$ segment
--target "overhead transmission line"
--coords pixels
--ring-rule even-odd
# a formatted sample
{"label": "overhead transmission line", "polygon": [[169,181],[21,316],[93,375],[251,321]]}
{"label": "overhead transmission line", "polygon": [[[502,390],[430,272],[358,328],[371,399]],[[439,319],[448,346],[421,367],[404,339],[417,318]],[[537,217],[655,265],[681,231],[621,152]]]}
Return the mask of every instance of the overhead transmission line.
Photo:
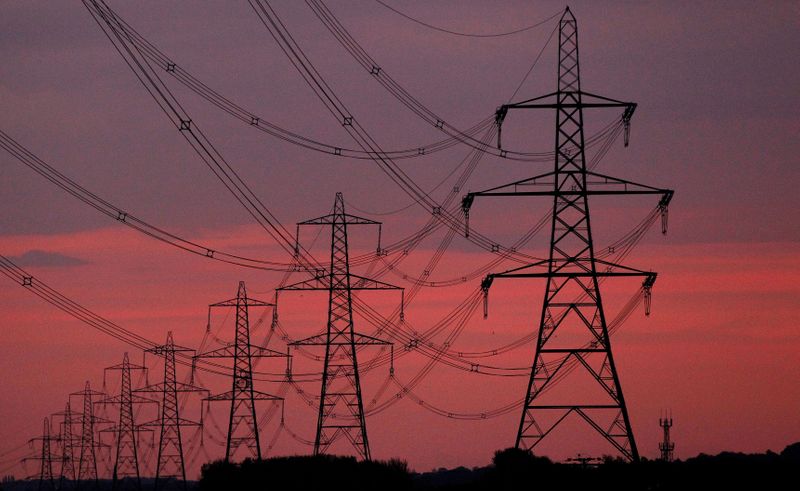
{"label": "overhead transmission line", "polygon": [[534,29],[550,21],[563,13],[559,11],[543,20],[527,26],[507,31],[492,33],[474,33],[458,31],[453,30],[436,26],[413,17],[389,5],[381,0],[374,0],[380,5],[412,22],[427,28],[444,33],[458,36],[476,38],[496,38],[514,35]]}
{"label": "overhead transmission line", "polygon": [[123,59],[174,126],[186,140],[201,159],[252,217],[277,243],[280,247],[297,261],[300,268],[306,271],[315,272],[324,269],[309,253],[296,244],[293,236],[270,211],[206,137],[142,55],[119,24],[115,16],[102,1],[92,0],[83,0],[84,5]]}
{"label": "overhead transmission line", "polygon": [[[462,132],[426,106],[389,75],[387,71],[374,59],[366,51],[341,23],[322,0],[305,0],[315,15],[353,59],[396,99],[426,123],[463,143],[498,157],[543,162],[550,162],[554,155],[554,151],[538,152],[523,152],[497,148],[490,144],[486,144],[469,135]],[[280,35],[288,40],[287,46],[291,51],[303,57],[299,59],[301,64],[309,64],[311,69],[309,73],[319,75],[285,28],[267,0],[250,0],[251,5],[256,4],[260,7],[262,21],[266,18],[274,18],[275,25],[282,27],[282,31],[276,30]],[[538,62],[538,56],[533,63]],[[345,108],[344,113],[349,114]]]}
{"label": "overhead transmission line", "polygon": [[218,250],[181,237],[149,223],[143,220],[102,198],[48,164],[0,129],[0,147],[35,172],[79,200],[105,215],[141,233],[160,241],[191,253],[219,261],[244,267],[272,271],[289,271],[298,267],[293,264],[251,258]]}
{"label": "overhead transmission line", "polygon": [[375,155],[373,159],[382,171],[420,206],[446,225],[463,233],[472,242],[485,250],[524,258],[528,255],[515,251],[511,251],[506,247],[501,247],[495,250],[497,243],[478,232],[468,234],[464,221],[454,213],[444,208],[412,180],[392,159],[382,156],[379,145],[359,123],[317,71],[283,24],[267,1],[261,0],[250,0],[251,5],[259,18],[306,82],[331,113],[363,150],[369,151]]}
{"label": "overhead transmission line", "polygon": [[[17,265],[8,257],[0,255],[0,274],[2,274],[43,300],[80,321],[109,336],[137,349],[143,350],[155,347],[159,344],[135,332],[125,328],[105,318],[63,295]],[[230,371],[219,364],[208,360],[200,360],[194,364],[197,369],[220,375],[228,375]],[[176,353],[176,362],[186,366],[193,366],[193,359],[189,356],[184,354]],[[280,381],[273,378],[268,378],[269,374],[254,371],[254,374],[259,373],[261,379],[254,376],[254,380],[267,381]],[[302,379],[306,374],[299,374]]]}

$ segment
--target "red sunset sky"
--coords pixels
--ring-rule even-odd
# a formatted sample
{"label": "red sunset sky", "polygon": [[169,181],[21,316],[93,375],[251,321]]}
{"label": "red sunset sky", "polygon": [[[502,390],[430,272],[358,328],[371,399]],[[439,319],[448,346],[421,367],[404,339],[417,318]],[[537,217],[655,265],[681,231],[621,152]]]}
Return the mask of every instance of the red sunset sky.
{"label": "red sunset sky", "polygon": [[[722,451],[777,451],[800,439],[800,243],[799,78],[800,8],[796,2],[575,2],[569,4],[578,21],[583,90],[638,103],[628,149],[619,138],[596,169],[600,172],[676,191],[666,237],[654,226],[624,263],[660,273],[653,294],[653,314],[646,319],[641,306],[613,336],[614,352],[640,453],[657,457],[660,413],[672,410],[677,458]],[[0,7],[0,129],[46,162],[110,202],[156,226],[218,250],[286,263],[291,258],[251,219],[180,136],[111,45],[81,2],[7,2]],[[170,329],[179,344],[196,348],[205,333],[207,304],[234,297],[238,280],[245,280],[252,296],[270,301],[284,274],[241,268],[192,255],[135,232],[69,196],[6,153],[0,151],[0,253],[61,293],[104,317],[159,343]],[[327,3],[341,22],[387,73],[430,109],[461,129],[488,117],[520,87],[514,101],[552,92],[556,87],[556,42],[551,40],[528,77],[524,76],[556,26],[557,18],[515,35],[485,38],[455,36],[415,24],[371,0]],[[310,138],[349,148],[357,147],[299,76],[246,2],[110,2],[109,6],[187,71],[238,104],[272,122]],[[235,120],[168,77],[163,78],[198,126],[284,226],[330,212],[336,191],[343,192],[349,212],[381,221],[384,245],[419,230],[431,213],[416,205],[372,162],[314,152],[271,137]],[[60,312],[3,276],[0,283],[3,340],[0,344],[0,474],[33,474],[35,462],[23,468],[16,461],[35,450],[21,444],[40,433],[43,418],[62,409],[69,393],[103,384],[103,367],[119,363],[125,350],[138,362],[142,353]],[[415,470],[487,464],[495,450],[514,445],[520,410],[483,420],[454,420],[433,413],[408,396],[367,419],[373,458],[403,457]],[[383,149],[416,148],[444,137],[385,92],[341,47],[304,2],[275,1],[273,7],[325,80]],[[480,363],[518,369],[519,377],[495,377],[439,365],[413,389],[413,397],[452,413],[482,413],[523,397],[534,347],[531,343]],[[466,352],[491,350],[532,333],[538,327],[543,281],[495,281],[486,321],[478,309],[452,347]],[[532,25],[564,10],[563,2],[505,1],[388,2],[418,19],[455,31],[492,34]],[[477,200],[470,226],[502,244],[512,244],[549,210],[550,199]],[[626,233],[656,206],[655,198],[601,198],[592,202],[594,237],[598,251]],[[460,146],[397,164],[437,201],[447,197],[470,149]],[[442,319],[480,284],[476,279],[450,288],[423,288],[406,310],[407,328],[423,331]],[[552,152],[554,114],[521,110],[505,120],[503,146],[524,151]],[[308,293],[281,296],[280,323],[294,339],[318,333],[325,325],[327,295]],[[514,161],[486,155],[464,188],[478,190],[551,171],[552,163]],[[493,255],[456,235],[430,281],[466,276],[492,260]],[[289,388],[285,406],[287,426],[301,438],[312,439],[317,415],[300,395]],[[403,264],[404,273],[418,277],[446,234],[442,229],[424,241]],[[395,384],[378,393],[387,379],[387,366],[363,376],[364,403],[395,399]],[[636,280],[603,283],[607,311],[611,318],[638,288]],[[397,344],[396,378],[407,383],[429,359]],[[328,256],[328,229],[303,231],[302,240],[318,259]],[[362,226],[351,231],[351,256],[375,248],[375,230]],[[282,432],[268,455],[310,453],[310,448]],[[387,316],[396,304],[396,294],[370,293],[359,297]],[[620,116],[617,111],[586,113],[587,136]],[[222,457],[219,432],[208,424],[204,449],[211,458]],[[547,226],[526,247],[533,257],[547,254]],[[232,335],[231,316],[211,319],[220,339]],[[571,456],[562,438],[555,434],[547,452],[559,458]],[[271,418],[261,434],[264,448],[273,440],[278,418]],[[320,370],[320,363],[296,357],[297,373]],[[281,375],[284,361],[266,360],[258,369]],[[204,374],[203,381],[219,392],[228,381]],[[160,377],[161,366],[149,357],[151,383]],[[257,341],[267,337],[268,319],[253,330]],[[357,316],[356,329],[371,334],[376,328]],[[278,383],[259,382],[259,390],[276,392]],[[283,351],[286,343],[275,335],[269,347]],[[381,279],[410,288],[398,275]],[[316,396],[319,384],[307,383],[302,389]],[[206,456],[192,458],[193,476]],[[218,407],[213,417],[223,423],[226,409]],[[188,412],[196,418],[198,403],[190,401]],[[107,378],[107,390],[116,390],[117,379]],[[380,353],[367,349],[363,362]]]}

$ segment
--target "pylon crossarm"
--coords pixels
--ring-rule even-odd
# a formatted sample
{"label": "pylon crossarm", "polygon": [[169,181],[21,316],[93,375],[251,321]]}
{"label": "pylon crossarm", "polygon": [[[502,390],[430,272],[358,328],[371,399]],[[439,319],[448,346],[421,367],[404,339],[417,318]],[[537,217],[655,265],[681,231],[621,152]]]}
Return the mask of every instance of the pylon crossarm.
{"label": "pylon crossarm", "polygon": [[151,385],[133,390],[134,393],[163,393],[164,389],[173,390],[178,393],[183,392],[208,392],[207,389],[197,386],[180,382],[176,382],[174,387],[169,387],[162,383],[151,384]]}
{"label": "pylon crossarm", "polygon": [[238,306],[237,301],[241,304],[247,303],[245,304],[249,307],[274,307],[275,304],[247,297],[246,299],[236,299],[236,298],[212,304],[209,305],[209,308],[216,307],[234,307]]}
{"label": "pylon crossarm", "polygon": [[342,223],[340,222],[334,222],[340,217],[344,217],[344,222],[348,225],[379,225],[383,222],[376,221],[361,217],[348,214],[331,214],[297,223],[297,225],[331,225],[335,223]]}
{"label": "pylon crossarm", "polygon": [[[203,423],[185,419],[181,418],[173,424],[177,426],[198,427],[202,426]],[[161,427],[163,423],[161,419],[158,419],[139,424],[140,426],[151,427]]]}
{"label": "pylon crossarm", "polygon": [[234,345],[228,345],[223,347],[213,350],[199,354],[194,356],[193,359],[214,358],[231,358],[235,357]]}
{"label": "pylon crossarm", "polygon": [[356,275],[351,273],[350,276],[351,280],[350,289],[353,290],[404,290],[404,288],[377,280]]}
{"label": "pylon crossarm", "polygon": [[[107,397],[98,401],[94,401],[95,404],[100,404],[104,405],[109,404],[119,404],[125,401],[122,395],[117,395],[115,396]],[[132,394],[130,402],[134,404],[158,404],[158,401],[143,397]]]}
{"label": "pylon crossarm", "polygon": [[323,333],[309,337],[289,343],[290,346],[319,345],[325,345],[327,341],[327,333]]}
{"label": "pylon crossarm", "polygon": [[[241,398],[237,394],[232,391],[226,392],[205,398],[203,400],[211,402],[220,401],[228,401]],[[284,399],[278,396],[254,390],[252,392],[253,400],[264,400],[281,401]]]}
{"label": "pylon crossarm", "polygon": [[358,345],[391,345],[394,344],[390,341],[380,339],[376,337],[358,333],[354,333],[353,338],[353,344]]}
{"label": "pylon crossarm", "polygon": [[[638,105],[632,102],[626,102],[578,90],[579,91],[571,91],[555,92],[516,103],[504,104],[498,109],[497,113],[502,114],[503,110],[514,109],[547,108],[551,109],[556,108],[611,108],[615,107],[634,108]],[[573,100],[580,101],[575,103],[567,103],[559,102],[558,97],[565,93],[569,93]],[[554,98],[556,101],[548,101],[549,98]]]}
{"label": "pylon crossarm", "polygon": [[309,290],[329,290],[330,286],[330,278],[323,270],[322,274],[318,274],[315,278],[301,281],[293,284],[280,287],[275,290],[277,291]]}

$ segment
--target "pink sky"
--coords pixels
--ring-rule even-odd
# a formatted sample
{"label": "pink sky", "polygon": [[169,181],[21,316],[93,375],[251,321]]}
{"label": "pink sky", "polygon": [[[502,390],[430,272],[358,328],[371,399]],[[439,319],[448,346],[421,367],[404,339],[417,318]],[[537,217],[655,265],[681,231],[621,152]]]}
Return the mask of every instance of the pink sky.
{"label": "pink sky", "polygon": [[[798,9],[791,3],[661,4],[575,2],[571,7],[579,22],[583,89],[638,103],[630,149],[617,142],[598,171],[676,191],[666,238],[654,228],[625,263],[659,273],[649,319],[639,309],[614,337],[615,356],[641,454],[656,457],[661,410],[672,409],[677,457],[722,451],[777,451],[800,438],[799,408],[800,218],[794,199],[799,184],[797,71]],[[0,102],[0,128],[59,170],[145,220],[215,248],[280,261],[289,259],[242,211],[158,111],[79,2],[54,6],[10,1],[0,18]],[[102,217],[2,152],[0,250],[50,286],[116,323],[160,342],[171,329],[179,344],[195,346],[204,335],[207,304],[234,296],[238,280],[246,280],[251,295],[270,300],[281,276],[212,262],[171,248]],[[140,32],[208,84],[277,123],[322,140],[353,146],[295,73],[247,5],[173,6],[108,2]],[[410,91],[457,126],[466,127],[487,116],[513,92],[553,26],[494,40],[455,38],[412,25],[372,1],[330,6],[357,39]],[[137,361],[141,354],[54,309],[7,279],[0,284],[5,337],[0,346],[0,442],[0,455],[40,433],[42,418],[62,409],[68,393],[82,389],[85,379],[100,387],[103,367],[119,363],[125,350]],[[327,213],[338,190],[352,206],[378,212],[405,206],[409,199],[368,161],[349,161],[300,149],[249,130],[176,85],[176,96],[284,225]],[[494,450],[513,445],[520,412],[482,421],[459,421],[438,417],[407,398],[368,420],[373,458],[404,457],[416,470],[488,463]],[[276,9],[323,74],[384,148],[412,147],[440,138],[363,74],[304,5],[276,3]],[[458,341],[459,349],[482,351],[532,333],[538,319],[543,283],[499,281],[492,288],[489,320],[476,314]],[[478,412],[522,398],[528,376],[500,379],[439,367],[414,390],[425,401],[455,412]],[[533,23],[564,8],[557,2],[507,2],[490,9],[482,3],[392,4],[432,23],[462,30],[491,32]],[[473,226],[500,241],[511,242],[546,211],[549,200],[475,204]],[[598,249],[620,236],[652,208],[654,201],[603,200],[593,207]],[[325,322],[325,294],[281,298],[281,323],[297,338],[319,332]],[[424,291],[406,312],[410,323],[422,330],[441,318],[478,283]],[[515,116],[503,141],[527,149],[552,150],[552,114]],[[481,189],[550,170],[551,165],[486,159],[469,182],[469,189]],[[467,153],[459,147],[422,159],[399,164],[425,189],[434,188]],[[455,278],[490,260],[491,256],[458,237],[433,279]],[[424,224],[425,212],[415,208],[385,217],[349,210],[382,221],[385,244],[405,236]],[[518,100],[555,90],[555,49],[552,43],[518,96]],[[286,401],[287,424],[304,438],[312,438],[316,414],[291,390]],[[611,317],[636,288],[636,282],[603,285]],[[531,363],[533,345],[488,360],[495,365],[525,367]],[[442,232],[425,242],[404,267],[418,274],[441,238]],[[414,353],[397,360],[397,378],[410,380],[427,359]],[[307,453],[311,450],[282,434],[271,454]],[[364,377],[365,403],[387,378],[383,367]],[[360,253],[374,246],[374,231],[353,230],[353,248]],[[363,297],[386,315],[396,302],[395,296],[371,294]],[[25,452],[0,457],[0,467],[20,477],[26,473],[11,461]],[[548,239],[543,232],[530,245],[531,254],[542,254]],[[261,434],[265,447],[278,421],[272,420]],[[297,359],[296,371],[313,371],[315,364]],[[224,450],[207,440],[209,454],[219,458]],[[325,231],[313,251],[324,258]],[[282,361],[269,361],[266,369],[281,372]],[[357,317],[355,326],[368,333],[374,329]],[[566,451],[556,443],[547,449],[556,457]],[[208,379],[216,391],[228,382]],[[595,125],[615,116],[598,114]],[[153,360],[153,382],[161,369]],[[444,197],[449,181],[434,197]]]}

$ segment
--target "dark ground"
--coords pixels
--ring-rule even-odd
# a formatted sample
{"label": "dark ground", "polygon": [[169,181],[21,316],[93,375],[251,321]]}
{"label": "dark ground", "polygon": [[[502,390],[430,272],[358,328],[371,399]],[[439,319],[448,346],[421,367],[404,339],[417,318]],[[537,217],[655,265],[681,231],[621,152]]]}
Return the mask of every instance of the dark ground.
{"label": "dark ground", "polygon": [[[406,463],[400,460],[360,462],[351,457],[321,456],[301,456],[273,458],[261,461],[247,460],[238,464],[227,464],[221,461],[205,464],[200,481],[189,483],[189,491],[262,490],[266,488],[284,491],[330,489],[353,491],[369,490],[388,491],[414,490],[473,491],[533,488],[544,490],[614,490],[618,491],[661,490],[800,490],[800,442],[788,446],[780,453],[748,454],[725,452],[713,456],[702,454],[684,461],[666,462],[644,460],[638,463],[627,463],[610,457],[592,466],[553,463],[547,458],[512,448],[496,452],[492,464],[487,467],[444,469],[423,473],[410,472]],[[31,491],[39,489],[39,481],[9,481],[0,484],[0,491]],[[99,491],[111,488],[111,481],[101,481],[97,487],[85,484],[79,488]],[[152,480],[143,480],[143,490],[152,489]],[[62,489],[77,489],[73,484]]]}

